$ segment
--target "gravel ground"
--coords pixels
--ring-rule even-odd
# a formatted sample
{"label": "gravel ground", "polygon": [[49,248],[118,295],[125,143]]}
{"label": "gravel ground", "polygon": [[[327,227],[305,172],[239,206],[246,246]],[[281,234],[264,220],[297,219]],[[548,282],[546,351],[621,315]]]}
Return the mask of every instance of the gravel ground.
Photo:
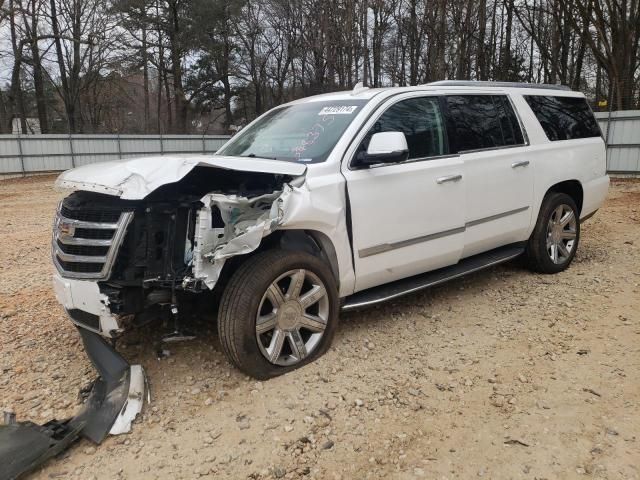
{"label": "gravel ground", "polygon": [[[496,478],[559,479],[588,477],[613,479],[640,478],[640,181],[619,181],[613,184],[606,206],[584,226],[581,245],[571,269],[555,276],[534,275],[511,263],[372,309],[343,315],[333,348],[320,360],[300,370],[268,382],[256,382],[237,372],[224,358],[212,326],[200,328],[198,340],[170,347],[170,357],[156,360],[151,341],[159,332],[132,332],[118,344],[128,360],[145,365],[154,397],[129,435],[109,438],[97,448],[84,440],[31,476],[38,479],[63,478],[228,478],[391,479]],[[15,410],[19,419],[39,422],[72,415],[78,407],[78,390],[96,376],[82,349],[79,336],[54,299],[50,283],[49,236],[54,208],[61,195],[52,190],[52,176],[0,181],[0,225],[3,229],[0,268],[0,408]]]}

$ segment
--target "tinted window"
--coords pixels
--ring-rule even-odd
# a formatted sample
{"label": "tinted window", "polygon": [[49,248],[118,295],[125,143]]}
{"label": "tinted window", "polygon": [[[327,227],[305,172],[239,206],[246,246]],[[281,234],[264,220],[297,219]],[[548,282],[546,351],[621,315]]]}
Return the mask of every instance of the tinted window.
{"label": "tinted window", "polygon": [[510,101],[506,96],[493,96],[494,103],[498,109],[500,123],[504,140],[504,146],[519,145],[525,144],[521,128]]}
{"label": "tinted window", "polygon": [[512,107],[506,96],[486,95],[454,95],[446,97],[451,124],[451,137],[458,151],[464,151],[509,146],[523,144],[523,135]]}
{"label": "tinted window", "polygon": [[585,99],[581,98],[567,97],[525,96],[525,99],[533,111],[545,132],[546,136],[552,141],[594,137],[601,136],[599,127]]}
{"label": "tinted window", "polygon": [[424,97],[422,98],[414,98],[401,101],[389,107],[377,121],[368,133],[362,144],[362,150],[366,150],[369,140],[374,133],[394,131],[404,132],[409,149],[409,158],[414,159],[441,155],[445,154],[445,134],[442,117],[439,106],[439,100],[435,97]]}

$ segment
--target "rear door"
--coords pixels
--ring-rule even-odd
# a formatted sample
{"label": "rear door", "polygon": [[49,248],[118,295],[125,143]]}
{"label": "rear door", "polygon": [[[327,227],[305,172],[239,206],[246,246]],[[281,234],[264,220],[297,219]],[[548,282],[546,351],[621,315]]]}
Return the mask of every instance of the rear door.
{"label": "rear door", "polygon": [[508,96],[500,94],[458,94],[445,96],[452,150],[457,152],[464,163],[465,191],[465,244],[462,257],[466,257],[504,245],[525,239],[530,224],[533,196],[533,169],[532,154],[527,147],[526,136]]}
{"label": "rear door", "polygon": [[[463,163],[457,156],[449,154],[444,121],[438,96],[412,93],[398,96],[387,102],[366,124],[348,153],[342,168],[347,184],[350,207],[357,291],[455,263],[459,260],[464,245],[465,183],[462,173]],[[352,160],[360,149],[365,151],[372,134],[386,131],[404,131],[410,151],[409,159],[403,163],[381,164],[370,167],[354,167]]]}

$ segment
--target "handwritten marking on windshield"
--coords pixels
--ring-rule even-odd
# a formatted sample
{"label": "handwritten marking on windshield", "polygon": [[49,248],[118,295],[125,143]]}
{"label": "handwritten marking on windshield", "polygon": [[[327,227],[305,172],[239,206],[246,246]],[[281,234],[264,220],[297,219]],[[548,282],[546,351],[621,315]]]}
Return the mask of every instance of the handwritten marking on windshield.
{"label": "handwritten marking on windshield", "polygon": [[[307,133],[299,146],[292,148],[292,152],[296,155],[297,161],[302,161],[301,159],[302,153],[306,151],[308,147],[314,145],[320,136],[324,133],[325,129],[335,121],[335,116],[326,114],[322,118],[320,122],[315,123]],[[331,107],[324,107],[323,110],[324,110]]]}

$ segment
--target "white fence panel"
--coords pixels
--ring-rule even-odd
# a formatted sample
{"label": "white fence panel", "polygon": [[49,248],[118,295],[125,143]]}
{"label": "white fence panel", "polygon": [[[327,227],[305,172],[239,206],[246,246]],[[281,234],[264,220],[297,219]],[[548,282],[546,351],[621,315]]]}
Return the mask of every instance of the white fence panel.
{"label": "white fence panel", "polygon": [[640,173],[640,110],[632,110],[628,111],[621,111],[611,112],[609,121],[609,112],[599,112],[595,114],[597,118],[604,136],[607,141],[607,170],[612,173],[629,173],[636,174]]}
{"label": "white fence panel", "polygon": [[[49,135],[0,135],[0,174],[9,174],[54,171],[61,171],[77,166],[104,161],[152,155],[214,153],[231,137],[212,135]],[[608,142],[607,157],[607,170],[612,173],[640,173],[640,110],[611,112],[610,122],[608,112],[599,112],[595,115]]]}
{"label": "white fence panel", "polygon": [[5,171],[15,173],[20,173],[24,171],[24,167],[22,165],[22,158],[19,138],[14,135],[0,135],[0,174]]}
{"label": "white fence panel", "polygon": [[79,135],[0,135],[0,174],[9,174],[68,170],[76,166],[105,161],[144,156],[174,154],[214,154],[230,137],[226,136],[212,135]]}

